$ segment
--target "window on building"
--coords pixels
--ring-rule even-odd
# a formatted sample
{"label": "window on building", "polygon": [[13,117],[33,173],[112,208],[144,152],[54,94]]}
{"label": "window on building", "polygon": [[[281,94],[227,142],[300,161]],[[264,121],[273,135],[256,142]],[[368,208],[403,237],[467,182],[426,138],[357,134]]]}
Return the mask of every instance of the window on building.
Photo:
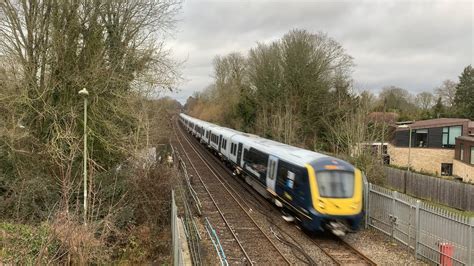
{"label": "window on building", "polygon": [[451,163],[442,163],[441,166],[441,175],[444,176],[452,176],[452,174],[453,164]]}
{"label": "window on building", "polygon": [[460,144],[460,149],[459,160],[463,161],[464,159],[464,145],[462,144]]}
{"label": "window on building", "polygon": [[473,164],[474,166],[474,146],[471,146],[470,151],[470,164]]}
{"label": "window on building", "polygon": [[449,127],[444,127],[443,130],[443,137],[442,141],[443,147],[454,147],[456,138],[462,135],[462,126],[453,126]]}
{"label": "window on building", "polygon": [[418,129],[414,131],[414,147],[427,147],[428,133],[428,129]]}

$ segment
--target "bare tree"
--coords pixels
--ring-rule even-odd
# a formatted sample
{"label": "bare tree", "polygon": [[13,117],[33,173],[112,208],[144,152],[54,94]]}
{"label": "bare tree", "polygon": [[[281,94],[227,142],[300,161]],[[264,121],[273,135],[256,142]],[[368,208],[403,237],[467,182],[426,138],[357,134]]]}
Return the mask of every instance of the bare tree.
{"label": "bare tree", "polygon": [[70,189],[80,171],[81,150],[77,145],[82,139],[83,122],[82,118],[83,106],[77,92],[86,86],[90,93],[88,132],[90,139],[90,152],[89,168],[102,171],[112,168],[129,156],[139,147],[146,145],[141,139],[137,138],[147,119],[140,120],[139,103],[150,89],[171,89],[178,79],[177,63],[170,58],[169,51],[164,48],[164,38],[173,27],[181,3],[176,0],[116,0],[94,1],[81,0],[67,1],[39,0],[0,0],[0,51],[3,60],[15,63],[3,68],[0,74],[0,106],[8,111],[4,114],[13,130],[19,125],[28,139],[21,142],[15,141],[10,134],[4,134],[0,140],[0,148],[16,160],[11,174],[19,180],[24,180],[29,165],[42,165],[42,169],[34,174],[47,176],[44,181],[54,184],[60,179],[63,200],[67,201],[71,198]]}
{"label": "bare tree", "polygon": [[457,83],[451,80],[447,79],[442,82],[442,85],[436,88],[435,91],[436,96],[441,97],[443,104],[448,107],[448,108],[453,106],[456,93],[456,89]]}
{"label": "bare tree", "polygon": [[433,94],[429,92],[422,92],[418,94],[417,95],[415,99],[416,103],[420,109],[421,108],[424,111],[428,110],[433,106],[435,102],[435,98]]}

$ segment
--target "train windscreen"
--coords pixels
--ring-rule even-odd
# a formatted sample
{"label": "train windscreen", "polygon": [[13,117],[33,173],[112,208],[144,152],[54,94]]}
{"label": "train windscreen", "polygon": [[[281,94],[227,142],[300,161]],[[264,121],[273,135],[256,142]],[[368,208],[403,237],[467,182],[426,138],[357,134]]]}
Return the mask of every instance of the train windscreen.
{"label": "train windscreen", "polygon": [[333,170],[331,171],[326,171],[318,172],[316,175],[317,182],[320,196],[326,198],[352,198],[354,191],[354,174],[351,172]]}

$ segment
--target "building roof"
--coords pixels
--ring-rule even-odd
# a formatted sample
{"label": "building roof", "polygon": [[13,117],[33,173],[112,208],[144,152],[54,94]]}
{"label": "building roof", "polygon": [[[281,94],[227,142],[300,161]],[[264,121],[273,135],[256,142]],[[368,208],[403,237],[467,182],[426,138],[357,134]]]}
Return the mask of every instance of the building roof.
{"label": "building roof", "polygon": [[474,143],[474,137],[470,136],[460,136],[455,139],[457,139],[469,141]]}
{"label": "building roof", "polygon": [[368,116],[369,120],[375,122],[382,123],[382,122],[386,123],[390,125],[395,125],[395,124],[399,117],[399,114],[398,114],[394,112],[372,112],[368,114]]}
{"label": "building roof", "polygon": [[[452,118],[436,118],[438,119],[420,120],[408,125],[410,128],[414,129],[429,128],[440,127],[458,125],[468,122],[470,126],[474,124],[474,122],[469,120],[470,119]],[[397,127],[397,131],[409,130],[409,128]]]}

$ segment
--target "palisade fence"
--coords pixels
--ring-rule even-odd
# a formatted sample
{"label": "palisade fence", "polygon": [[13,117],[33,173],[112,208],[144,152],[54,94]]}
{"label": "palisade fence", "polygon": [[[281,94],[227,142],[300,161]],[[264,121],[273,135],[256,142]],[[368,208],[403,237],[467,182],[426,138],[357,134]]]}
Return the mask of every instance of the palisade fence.
{"label": "palisade fence", "polygon": [[436,207],[427,204],[410,196],[372,184],[366,184],[367,189],[365,190],[366,196],[366,225],[381,231],[411,248],[417,258],[421,258],[435,264],[448,265],[474,265],[474,217],[468,217]]}
{"label": "palisade fence", "polygon": [[474,211],[474,185],[453,180],[449,180],[437,177],[429,176],[389,167],[383,167],[386,174],[386,183],[389,187],[407,194],[420,198],[425,199],[462,210]]}

